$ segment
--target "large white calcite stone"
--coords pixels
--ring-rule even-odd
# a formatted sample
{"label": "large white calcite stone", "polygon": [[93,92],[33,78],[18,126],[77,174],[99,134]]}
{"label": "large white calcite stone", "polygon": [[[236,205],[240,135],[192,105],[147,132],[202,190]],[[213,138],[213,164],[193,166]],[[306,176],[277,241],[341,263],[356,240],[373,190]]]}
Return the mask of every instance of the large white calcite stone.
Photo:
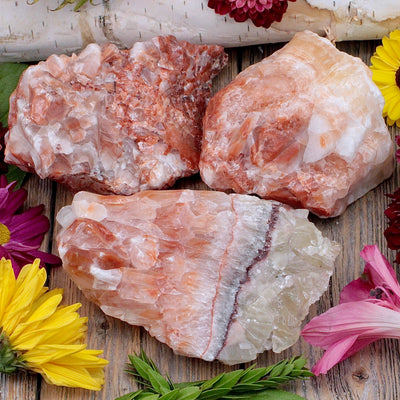
{"label": "large white calcite stone", "polygon": [[263,200],[252,196],[209,191],[176,190],[172,191],[144,191],[131,196],[105,196],[84,192],[76,194],[71,205],[60,210],[57,218],[62,227],[57,239],[59,253],[65,269],[88,299],[98,304],[106,314],[143,327],[179,354],[232,364],[253,360],[261,352],[267,349],[280,352],[295,343],[299,336],[300,326],[311,304],[318,300],[327,287],[339,246],[323,236],[307,218],[308,210],[296,210],[276,202]]}
{"label": "large white calcite stone", "polygon": [[303,32],[295,35],[291,42],[272,55],[244,70],[235,79],[212,98],[206,110],[200,167],[201,177],[210,187],[220,190],[232,189],[238,193],[255,193],[264,198],[277,200],[301,208],[307,208],[320,217],[332,217],[341,214],[347,206],[390,176],[394,167],[394,146],[382,115],[384,100],[379,90],[371,79],[372,73],[360,59],[339,51],[328,40],[310,32]]}

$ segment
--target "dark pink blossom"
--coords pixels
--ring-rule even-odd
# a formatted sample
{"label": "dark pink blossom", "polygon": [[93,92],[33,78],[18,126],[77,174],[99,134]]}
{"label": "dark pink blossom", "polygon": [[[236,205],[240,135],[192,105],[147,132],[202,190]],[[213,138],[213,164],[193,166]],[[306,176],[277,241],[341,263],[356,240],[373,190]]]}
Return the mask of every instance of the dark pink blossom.
{"label": "dark pink blossom", "polygon": [[35,258],[40,258],[42,267],[45,263],[57,265],[61,263],[59,257],[38,250],[42,242],[44,237],[50,226],[48,218],[42,214],[44,206],[40,205],[29,209],[19,214],[15,213],[22,206],[27,197],[27,193],[25,189],[14,190],[17,182],[7,183],[6,177],[2,175],[0,178],[0,258],[4,257],[11,260],[16,276],[19,274],[21,268],[25,265],[33,262]]}
{"label": "dark pink blossom", "polygon": [[[250,18],[256,27],[260,27],[269,28],[274,21],[280,22],[284,13],[286,12],[288,5],[288,0],[208,0],[208,6],[211,8],[218,14],[224,15],[229,13],[229,16],[239,22],[243,22]],[[297,0],[289,0],[293,2]]]}
{"label": "dark pink blossom", "polygon": [[351,356],[367,345],[381,338],[400,338],[400,287],[393,269],[387,260],[379,251],[378,246],[365,246],[361,254],[366,263],[363,275],[345,287],[341,293],[340,304],[330,309],[323,314],[314,318],[304,328],[301,334],[308,343],[321,347],[326,350],[322,358],[317,362],[311,371],[316,375],[325,374],[328,370],[341,361]]}

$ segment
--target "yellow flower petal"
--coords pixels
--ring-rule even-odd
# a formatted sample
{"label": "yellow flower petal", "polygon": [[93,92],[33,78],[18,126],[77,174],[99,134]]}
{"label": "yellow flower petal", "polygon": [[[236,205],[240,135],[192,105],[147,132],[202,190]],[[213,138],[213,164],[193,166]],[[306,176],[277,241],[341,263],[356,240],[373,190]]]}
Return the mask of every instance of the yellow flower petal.
{"label": "yellow flower petal", "polygon": [[394,64],[384,60],[378,56],[372,56],[371,59],[372,66],[371,69],[377,69],[394,71],[395,72],[399,66],[395,62]]}
{"label": "yellow flower petal", "polygon": [[53,362],[57,360],[66,356],[69,356],[85,349],[87,345],[83,344],[67,345],[62,344],[58,345],[40,345],[35,348],[24,353],[24,360],[31,365],[34,366],[49,362]]}
{"label": "yellow flower petal", "polygon": [[383,60],[393,65],[399,64],[396,56],[392,53],[391,48],[387,49],[389,48],[382,46],[378,46],[376,50],[376,54]]}
{"label": "yellow flower petal", "polygon": [[85,368],[77,367],[72,369],[63,367],[64,366],[49,363],[42,367],[41,372],[47,382],[52,384],[70,387],[79,387],[91,390],[100,390],[101,386],[104,382],[104,373],[102,368],[89,372]]}
{"label": "yellow flower petal", "polygon": [[9,335],[16,327],[20,323],[25,322],[25,316],[29,313],[31,305],[42,292],[43,287],[47,277],[46,271],[43,268],[39,269],[40,260],[35,260],[35,263],[23,267],[17,279],[14,294],[6,311],[3,316],[2,326],[5,332]]}
{"label": "yellow flower petal", "polygon": [[383,45],[387,52],[392,58],[393,59],[397,61],[397,65],[399,66],[400,64],[400,60],[399,56],[400,52],[400,48],[399,41],[393,38],[389,38],[385,37],[382,40]]}
{"label": "yellow flower petal", "polygon": [[61,363],[65,365],[74,366],[85,366],[86,369],[97,367],[101,365],[104,366],[108,364],[108,361],[97,357],[102,353],[102,351],[92,350],[88,350],[86,349],[79,352],[72,354],[69,356],[64,358],[60,358],[57,362],[59,364]]}
{"label": "yellow flower petal", "polygon": [[1,275],[0,284],[0,326],[4,325],[3,324],[3,317],[10,301],[14,294],[15,286],[15,279],[14,272],[12,268],[12,264],[10,260],[6,260],[3,257],[0,261],[0,277]]}
{"label": "yellow flower petal", "polygon": [[393,39],[400,40],[400,30],[394,30],[396,31],[392,31],[390,34],[390,38]]}
{"label": "yellow flower petal", "polygon": [[397,86],[396,77],[397,72],[400,68],[400,30],[396,30],[391,33],[389,37],[384,37],[382,40],[382,45],[377,47],[375,53],[371,58],[372,79],[381,91],[385,101],[382,113],[383,117],[387,117],[387,123],[392,126],[395,122],[400,127],[400,88]]}
{"label": "yellow flower petal", "polygon": [[399,119],[400,119],[400,101],[396,101],[389,104],[388,111],[388,116],[389,116],[391,120],[396,121]]}
{"label": "yellow flower petal", "polygon": [[393,71],[379,70],[372,70],[373,74],[373,80],[379,87],[380,83],[382,85],[395,85],[395,74]]}
{"label": "yellow flower petal", "polygon": [[[52,294],[44,301],[36,308],[33,305],[33,312],[29,315],[28,315],[26,319],[26,323],[36,322],[48,318],[53,315],[56,310],[62,299],[62,295],[60,293],[56,294]],[[43,297],[47,295],[47,294],[41,297]]]}
{"label": "yellow flower petal", "polygon": [[104,366],[109,362],[99,357],[102,351],[86,349],[86,345],[83,341],[87,328],[87,318],[80,317],[77,311],[81,306],[79,303],[67,306],[59,306],[62,299],[62,289],[57,289],[50,291],[44,286],[46,279],[46,271],[39,268],[40,260],[36,260],[22,269],[17,279],[15,278],[11,262],[3,259],[0,262],[0,273],[2,278],[0,282],[0,331],[5,333],[12,349],[18,352],[26,368],[43,375],[46,381],[54,384],[96,390],[100,390],[104,380]]}
{"label": "yellow flower petal", "polygon": [[41,341],[42,344],[49,343],[57,343],[61,341],[65,344],[69,344],[76,343],[80,342],[85,335],[87,330],[87,318],[77,318],[66,326],[60,329],[56,329],[48,330],[46,335]]}

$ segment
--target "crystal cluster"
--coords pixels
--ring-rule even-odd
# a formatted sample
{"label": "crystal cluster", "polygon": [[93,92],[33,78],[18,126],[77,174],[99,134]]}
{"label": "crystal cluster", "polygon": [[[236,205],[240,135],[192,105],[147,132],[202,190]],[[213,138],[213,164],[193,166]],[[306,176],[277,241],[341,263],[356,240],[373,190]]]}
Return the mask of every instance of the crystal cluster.
{"label": "crystal cluster", "polygon": [[172,190],[166,191],[145,191],[129,196],[103,196],[85,192],[76,193],[72,204],[60,210],[57,218],[62,227],[57,239],[59,252],[65,269],[88,299],[98,304],[106,314],[145,328],[160,341],[166,343],[179,354],[210,360],[218,359],[231,365],[252,360],[267,348],[279,352],[295,343],[299,335],[301,322],[306,315],[309,307],[326,290],[339,247],[323,236],[307,218],[307,210],[295,210],[281,204],[251,196],[209,191]]}
{"label": "crystal cluster", "polygon": [[212,189],[225,190],[232,189],[239,193],[255,193],[264,198],[277,200],[297,207],[306,208],[322,218],[340,215],[347,206],[390,176],[393,170],[394,146],[387,127],[382,117],[383,97],[371,78],[372,72],[360,59],[339,51],[328,40],[310,32],[297,33],[285,47],[243,71],[229,84],[213,97],[206,110],[200,167],[201,177]]}
{"label": "crystal cluster", "polygon": [[149,41],[137,43],[129,50],[120,50],[113,44],[91,44],[77,56],[55,55],[26,70],[10,100],[9,132],[6,136],[5,160],[9,163],[15,164],[23,169],[35,172],[42,178],[50,178],[66,185],[74,191],[84,189],[102,193],[131,194],[140,190],[161,188],[171,186],[177,179],[197,172],[202,132],[202,119],[206,105],[211,95],[212,79],[227,63],[227,56],[220,46],[196,45],[176,40],[173,36],[155,38]]}

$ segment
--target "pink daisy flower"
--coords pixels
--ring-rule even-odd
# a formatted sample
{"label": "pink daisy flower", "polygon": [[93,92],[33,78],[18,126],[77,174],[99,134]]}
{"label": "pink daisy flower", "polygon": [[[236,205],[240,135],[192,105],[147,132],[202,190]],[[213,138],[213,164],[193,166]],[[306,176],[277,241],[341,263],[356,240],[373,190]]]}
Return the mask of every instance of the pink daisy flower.
{"label": "pink daisy flower", "polygon": [[[256,27],[260,27],[269,28],[274,21],[280,22],[284,13],[286,12],[288,5],[288,0],[208,0],[208,6],[211,8],[218,14],[224,15],[229,13],[229,16],[239,22],[243,22],[250,18]],[[289,0],[293,2],[297,0]]]}
{"label": "pink daisy flower", "polygon": [[2,175],[0,178],[0,258],[4,257],[11,260],[16,277],[24,265],[32,263],[35,258],[40,258],[42,268],[45,263],[56,265],[62,264],[59,257],[38,250],[41,245],[45,234],[48,230],[50,226],[48,218],[42,214],[44,206],[40,205],[29,209],[17,215],[16,212],[23,204],[27,197],[27,193],[25,189],[13,190],[18,182],[7,183],[6,177]]}
{"label": "pink daisy flower", "polygon": [[319,346],[326,350],[323,356],[312,369],[313,373],[317,375],[326,373],[333,366],[351,356],[369,344],[381,338],[395,338],[400,339],[400,286],[396,278],[395,272],[387,260],[380,252],[376,245],[373,246],[365,246],[360,254],[366,262],[364,272],[361,277],[347,285],[341,293],[340,304],[330,309],[326,312],[314,318],[306,325],[301,333],[305,340],[312,345]]}

